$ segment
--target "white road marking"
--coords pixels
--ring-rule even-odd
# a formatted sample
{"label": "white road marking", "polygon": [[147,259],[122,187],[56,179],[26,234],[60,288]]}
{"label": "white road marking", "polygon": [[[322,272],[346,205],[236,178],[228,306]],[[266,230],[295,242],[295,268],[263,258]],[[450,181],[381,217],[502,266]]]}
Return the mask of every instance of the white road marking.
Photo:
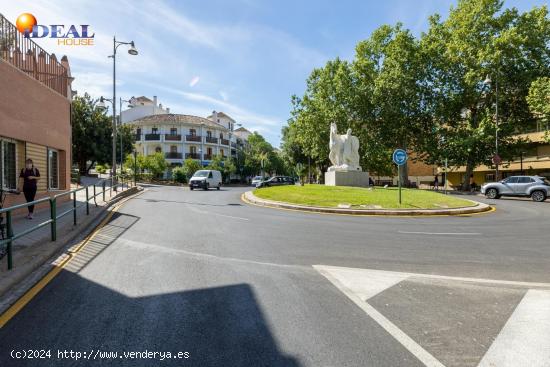
{"label": "white road marking", "polygon": [[405,231],[398,231],[398,233],[405,234],[412,234],[431,235],[448,235],[467,236],[482,235],[482,233],[473,233],[463,232],[459,233],[447,232],[425,232]]}
{"label": "white road marking", "polygon": [[204,211],[206,210],[201,210],[189,205],[187,205],[188,208],[193,211],[196,212],[203,214],[209,215],[213,215],[225,217],[240,220],[249,221],[249,218],[240,217],[222,214],[214,212]]}
{"label": "white road marking", "polygon": [[[341,291],[394,338],[418,359],[428,367],[445,367],[443,364],[428,352],[401,330],[373,307],[363,300],[333,275],[333,274],[328,268],[330,267],[318,266],[313,266]],[[390,284],[391,282],[385,283]]]}
{"label": "white road marking", "polygon": [[550,366],[550,291],[538,290],[529,290],[525,295],[477,367],[546,367]]}
{"label": "white road marking", "polygon": [[469,282],[489,284],[493,284],[515,286],[530,288],[544,288],[550,290],[550,283],[534,282],[513,281],[478,278],[474,278],[450,276],[426,274],[419,273],[399,272],[371,269],[367,269],[343,267],[320,265],[312,265],[316,270],[323,269],[334,271],[335,270],[347,269],[369,273],[373,272],[395,274],[399,276],[405,276],[409,277],[411,276],[425,278],[460,281]]}

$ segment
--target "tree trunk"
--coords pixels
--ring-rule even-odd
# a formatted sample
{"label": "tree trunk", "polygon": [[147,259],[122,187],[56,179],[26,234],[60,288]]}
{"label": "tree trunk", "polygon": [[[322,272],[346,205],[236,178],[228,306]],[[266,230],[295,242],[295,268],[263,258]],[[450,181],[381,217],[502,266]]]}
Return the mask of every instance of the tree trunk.
{"label": "tree trunk", "polygon": [[94,165],[95,163],[95,161],[91,161],[91,163],[86,169],[86,173],[84,174],[88,175],[89,173],[89,172]]}
{"label": "tree trunk", "polygon": [[463,190],[468,191],[471,189],[470,184],[470,177],[473,173],[474,168],[474,164],[470,162],[467,162],[465,174],[462,185]]}

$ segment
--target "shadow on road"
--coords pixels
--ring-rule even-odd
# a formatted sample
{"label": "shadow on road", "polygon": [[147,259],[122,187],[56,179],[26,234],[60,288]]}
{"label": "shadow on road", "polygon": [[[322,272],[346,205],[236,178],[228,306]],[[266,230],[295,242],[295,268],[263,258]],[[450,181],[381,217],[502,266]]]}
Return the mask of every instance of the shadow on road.
{"label": "shadow on road", "polygon": [[[298,360],[281,353],[249,285],[241,284],[143,296],[129,296],[82,277],[78,274],[64,270],[17,315],[0,330],[1,349],[0,366],[91,366],[102,365],[135,366],[273,366],[300,367]],[[131,359],[117,357],[109,359],[93,360],[97,350],[104,352],[116,352],[120,355],[124,352],[170,352],[174,357],[179,352],[189,352],[189,359],[176,358],[168,359],[135,358]],[[12,359],[9,352],[13,350],[42,350],[51,350],[51,359]],[[59,359],[57,349],[92,354],[91,360],[84,359],[83,354],[79,361],[72,359]]]}
{"label": "shadow on road", "polygon": [[190,201],[167,200],[162,199],[144,198],[140,197],[136,197],[132,200],[140,200],[145,201],[150,203],[154,203],[163,202],[168,203],[185,204],[189,205],[210,206],[218,207],[233,206],[243,206],[242,204],[238,203],[227,203],[219,204],[209,203]]}

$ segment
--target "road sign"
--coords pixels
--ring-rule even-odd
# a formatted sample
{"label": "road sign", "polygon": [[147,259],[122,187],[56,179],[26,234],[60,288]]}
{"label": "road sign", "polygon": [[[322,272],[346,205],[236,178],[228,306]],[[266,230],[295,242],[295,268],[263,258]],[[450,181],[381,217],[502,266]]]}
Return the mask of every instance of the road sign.
{"label": "road sign", "polygon": [[405,164],[408,158],[407,155],[406,151],[402,149],[396,149],[393,153],[392,157],[393,161],[396,165],[401,166]]}
{"label": "road sign", "polygon": [[493,164],[497,164],[497,165],[501,163],[502,161],[501,157],[497,154],[495,154],[492,158],[492,160]]}

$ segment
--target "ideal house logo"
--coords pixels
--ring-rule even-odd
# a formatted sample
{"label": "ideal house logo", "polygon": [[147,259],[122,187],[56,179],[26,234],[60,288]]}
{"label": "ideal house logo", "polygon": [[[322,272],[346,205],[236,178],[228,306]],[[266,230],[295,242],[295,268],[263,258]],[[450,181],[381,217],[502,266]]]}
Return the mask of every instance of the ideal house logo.
{"label": "ideal house logo", "polygon": [[23,13],[16,19],[16,28],[27,38],[45,38],[47,37],[57,39],[58,45],[77,46],[90,46],[94,45],[94,39],[95,33],[90,33],[89,25],[71,25],[68,27],[65,25],[56,24],[52,25],[44,25],[38,24],[35,16],[29,13]]}

